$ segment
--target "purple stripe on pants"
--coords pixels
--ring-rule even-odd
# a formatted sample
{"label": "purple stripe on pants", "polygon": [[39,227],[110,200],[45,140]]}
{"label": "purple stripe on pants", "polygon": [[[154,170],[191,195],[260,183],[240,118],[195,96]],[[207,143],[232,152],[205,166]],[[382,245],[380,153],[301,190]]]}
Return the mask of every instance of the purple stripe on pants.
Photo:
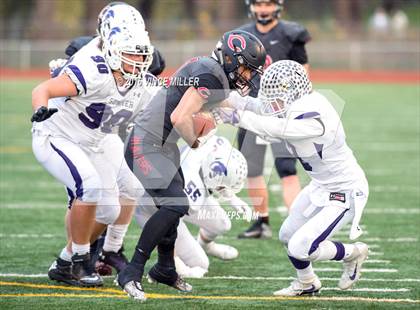
{"label": "purple stripe on pants", "polygon": [[315,239],[311,246],[308,254],[310,255],[314,252],[315,252],[321,242],[325,240],[335,227],[340,221],[344,216],[345,214],[349,209],[347,209],[343,211],[333,222],[317,239]]}
{"label": "purple stripe on pants", "polygon": [[62,157],[69,169],[72,175],[75,182],[76,188],[76,197],[78,198],[82,198],[83,196],[83,192],[82,179],[76,167],[68,157],[60,150],[51,143],[50,143],[53,149],[57,152],[60,157]]}
{"label": "purple stripe on pants", "polygon": [[303,269],[307,268],[310,264],[310,262],[308,261],[302,261],[295,258],[291,256],[288,256],[291,262],[296,269]]}

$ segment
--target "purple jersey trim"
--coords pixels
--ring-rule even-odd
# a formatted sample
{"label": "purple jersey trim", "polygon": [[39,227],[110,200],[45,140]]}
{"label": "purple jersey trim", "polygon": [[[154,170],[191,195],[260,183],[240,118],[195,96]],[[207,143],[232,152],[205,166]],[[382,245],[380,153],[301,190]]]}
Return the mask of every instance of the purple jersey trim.
{"label": "purple jersey trim", "polygon": [[74,65],[68,65],[68,67],[74,74],[79,81],[82,86],[86,95],[87,92],[87,87],[86,82],[83,76],[83,75],[78,67]]}

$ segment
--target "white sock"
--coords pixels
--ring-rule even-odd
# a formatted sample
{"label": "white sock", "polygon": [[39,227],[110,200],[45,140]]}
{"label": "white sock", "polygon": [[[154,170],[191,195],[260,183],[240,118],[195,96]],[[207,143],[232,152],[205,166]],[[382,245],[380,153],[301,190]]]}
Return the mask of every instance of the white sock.
{"label": "white sock", "polygon": [[89,243],[85,244],[77,244],[73,242],[72,243],[72,249],[73,255],[84,255],[90,252],[90,245]]}
{"label": "white sock", "polygon": [[353,244],[345,244],[338,242],[334,242],[326,240],[319,244],[318,248],[310,257],[312,261],[340,260],[347,259],[353,254],[355,248]]}
{"label": "white sock", "polygon": [[71,262],[72,253],[68,251],[67,247],[64,247],[61,252],[59,256],[62,260],[69,262]]}
{"label": "white sock", "polygon": [[315,277],[316,276],[312,267],[312,264],[309,264],[309,266],[303,269],[296,269],[297,273],[297,277],[300,282],[304,283],[308,283],[312,282]]}
{"label": "white sock", "polygon": [[123,243],[123,240],[128,229],[129,224],[125,224],[123,225],[108,225],[107,231],[103,247],[103,250],[107,252],[113,252],[117,253],[121,248]]}

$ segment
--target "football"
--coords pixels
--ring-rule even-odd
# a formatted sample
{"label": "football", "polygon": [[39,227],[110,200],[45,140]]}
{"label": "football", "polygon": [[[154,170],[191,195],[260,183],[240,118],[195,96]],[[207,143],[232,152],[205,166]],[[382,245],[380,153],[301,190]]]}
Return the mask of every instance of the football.
{"label": "football", "polygon": [[211,112],[199,112],[193,115],[194,131],[196,135],[196,137],[201,137],[206,135],[217,126],[214,118]]}

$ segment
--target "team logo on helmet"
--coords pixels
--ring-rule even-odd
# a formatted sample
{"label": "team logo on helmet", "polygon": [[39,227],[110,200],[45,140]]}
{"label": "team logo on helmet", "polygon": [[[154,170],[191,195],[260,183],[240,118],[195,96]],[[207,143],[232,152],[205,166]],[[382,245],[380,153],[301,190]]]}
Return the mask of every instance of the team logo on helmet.
{"label": "team logo on helmet", "polygon": [[[246,41],[244,37],[240,35],[234,34],[230,34],[227,40],[228,47],[235,52],[240,52],[246,48]],[[240,47],[234,45],[234,39],[239,40],[240,44]]]}
{"label": "team logo on helmet", "polygon": [[281,79],[279,82],[278,86],[282,91],[287,92],[296,88],[295,85],[292,80],[288,79]]}
{"label": "team logo on helmet", "polygon": [[265,61],[264,68],[265,69],[270,66],[273,62],[273,60],[271,56],[267,54],[266,57]]}
{"label": "team logo on helmet", "polygon": [[210,170],[209,177],[214,178],[212,177],[221,176],[227,176],[227,168],[222,162],[218,161],[215,161],[210,164]]}
{"label": "team logo on helmet", "polygon": [[200,96],[205,99],[209,99],[208,98],[210,95],[211,94],[209,89],[205,87],[198,87],[197,90]]}

